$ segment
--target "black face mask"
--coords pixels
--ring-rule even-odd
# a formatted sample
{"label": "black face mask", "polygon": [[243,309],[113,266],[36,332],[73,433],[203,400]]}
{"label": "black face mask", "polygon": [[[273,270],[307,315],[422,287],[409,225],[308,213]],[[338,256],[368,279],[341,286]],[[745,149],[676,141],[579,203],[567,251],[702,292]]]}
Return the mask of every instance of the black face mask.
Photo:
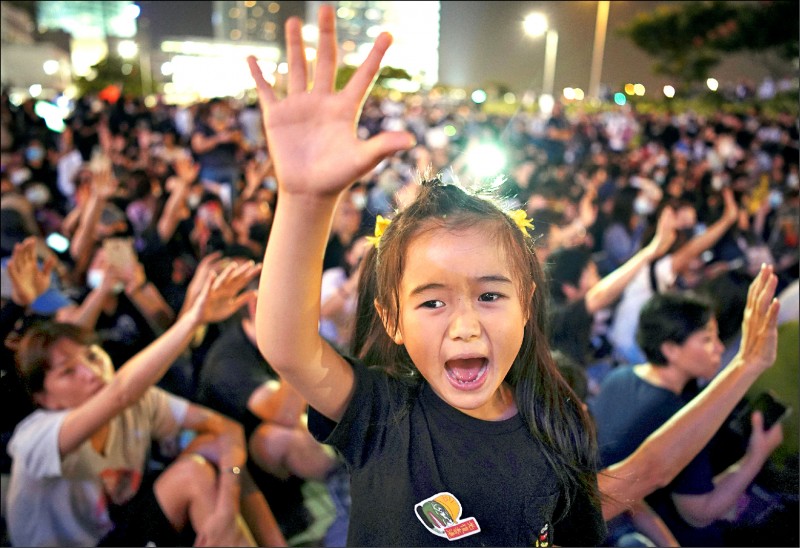
{"label": "black face mask", "polygon": [[271,227],[270,223],[256,223],[251,225],[249,230],[248,235],[249,240],[262,244],[266,244],[268,239]]}

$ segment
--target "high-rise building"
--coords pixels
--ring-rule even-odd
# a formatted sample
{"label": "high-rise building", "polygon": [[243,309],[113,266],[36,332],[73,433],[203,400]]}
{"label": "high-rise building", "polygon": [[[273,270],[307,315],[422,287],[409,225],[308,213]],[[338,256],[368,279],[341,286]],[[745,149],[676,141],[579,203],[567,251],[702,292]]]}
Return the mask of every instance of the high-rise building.
{"label": "high-rise building", "polygon": [[61,29],[72,35],[74,39],[115,37],[118,38],[132,38],[136,36],[137,30],[136,19],[141,9],[130,0],[102,1],[77,1],[37,1],[37,25],[40,31],[51,29]]}
{"label": "high-rise building", "polygon": [[[385,64],[404,69],[415,79],[410,85],[412,89],[435,84],[438,80],[440,5],[439,1],[338,1],[324,3],[333,4],[336,10],[338,35],[342,50],[342,62],[356,66],[365,58],[378,34],[385,29],[394,35],[394,44],[385,57]],[[283,48],[285,22],[292,14],[305,20],[304,37],[312,48],[315,40],[317,10],[323,2],[316,0],[302,2],[298,1],[215,0],[212,22],[216,39],[244,43],[260,43]]]}
{"label": "high-rise building", "polygon": [[305,14],[306,2],[298,1],[215,0],[212,18],[215,39],[238,42],[256,42],[272,44],[284,44],[284,26],[287,19],[293,15],[303,18]]}
{"label": "high-rise building", "polygon": [[137,36],[137,18],[141,10],[132,0],[103,1],[41,1],[37,2],[37,27],[40,32],[58,29],[67,33],[72,37],[70,46],[73,75],[86,76],[90,74],[91,67],[106,57],[110,49],[115,47],[122,41],[129,43]]}

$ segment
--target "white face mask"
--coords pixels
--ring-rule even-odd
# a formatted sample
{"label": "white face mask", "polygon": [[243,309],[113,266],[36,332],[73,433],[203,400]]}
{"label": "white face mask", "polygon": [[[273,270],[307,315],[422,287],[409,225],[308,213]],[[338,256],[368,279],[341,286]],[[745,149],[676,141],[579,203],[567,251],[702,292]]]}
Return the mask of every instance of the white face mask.
{"label": "white face mask", "polygon": [[[87,286],[91,289],[95,289],[101,286],[103,282],[104,278],[104,271],[100,269],[90,269],[87,271],[86,280]],[[113,290],[115,294],[121,293],[124,289],[124,285],[122,282],[118,282],[114,287]]]}
{"label": "white face mask", "polygon": [[26,189],[25,194],[26,199],[35,207],[39,207],[44,205],[50,200],[50,191],[43,185],[35,184]]}
{"label": "white face mask", "polygon": [[367,203],[367,198],[366,194],[362,193],[356,193],[351,195],[351,199],[353,204],[358,210],[362,210],[366,207]]}
{"label": "white face mask", "polygon": [[653,212],[653,207],[650,201],[646,198],[640,196],[635,199],[633,206],[636,213],[641,216],[646,216]]}
{"label": "white face mask", "polygon": [[190,209],[195,210],[199,205],[201,200],[201,196],[196,194],[190,194],[187,199],[187,203]]}

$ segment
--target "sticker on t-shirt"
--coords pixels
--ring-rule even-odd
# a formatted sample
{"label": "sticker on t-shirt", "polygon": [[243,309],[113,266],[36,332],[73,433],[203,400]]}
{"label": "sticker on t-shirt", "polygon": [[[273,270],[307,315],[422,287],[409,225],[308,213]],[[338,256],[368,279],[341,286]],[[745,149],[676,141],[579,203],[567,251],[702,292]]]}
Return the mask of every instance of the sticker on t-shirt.
{"label": "sticker on t-shirt", "polygon": [[551,546],[551,529],[549,523],[545,523],[545,524],[540,530],[537,536],[535,544],[536,548],[547,548]]}
{"label": "sticker on t-shirt", "polygon": [[415,511],[418,518],[429,531],[434,534],[452,541],[480,532],[480,528],[476,519],[472,517],[461,519],[462,507],[459,501],[450,492],[441,492],[416,504]]}

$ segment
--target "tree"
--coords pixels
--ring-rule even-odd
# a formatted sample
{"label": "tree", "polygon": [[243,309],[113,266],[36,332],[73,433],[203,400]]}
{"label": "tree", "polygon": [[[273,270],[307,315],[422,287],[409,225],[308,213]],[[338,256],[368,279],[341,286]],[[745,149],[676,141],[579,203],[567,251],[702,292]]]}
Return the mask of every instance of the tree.
{"label": "tree", "polygon": [[[412,80],[411,76],[406,70],[389,66],[385,66],[381,70],[375,83],[376,87],[383,87],[386,80],[399,79]],[[357,67],[349,65],[339,67],[336,78],[336,89],[342,89],[350,79],[354,73]]]}
{"label": "tree", "polygon": [[121,88],[125,94],[137,96],[142,95],[142,84],[140,68],[138,60],[126,60],[115,54],[110,54],[91,68],[94,78],[78,77],[75,81],[79,96],[97,93],[111,85],[115,85]]}
{"label": "tree", "polygon": [[762,1],[758,2],[726,2],[716,0],[690,2],[679,5],[660,6],[655,12],[638,14],[630,24],[620,29],[618,33],[631,39],[635,45],[657,59],[652,69],[655,73],[672,76],[688,84],[704,80],[708,76],[709,70],[720,62],[724,54],[746,51],[757,52],[773,51],[784,60],[797,59],[798,51],[799,16],[797,0]]}

